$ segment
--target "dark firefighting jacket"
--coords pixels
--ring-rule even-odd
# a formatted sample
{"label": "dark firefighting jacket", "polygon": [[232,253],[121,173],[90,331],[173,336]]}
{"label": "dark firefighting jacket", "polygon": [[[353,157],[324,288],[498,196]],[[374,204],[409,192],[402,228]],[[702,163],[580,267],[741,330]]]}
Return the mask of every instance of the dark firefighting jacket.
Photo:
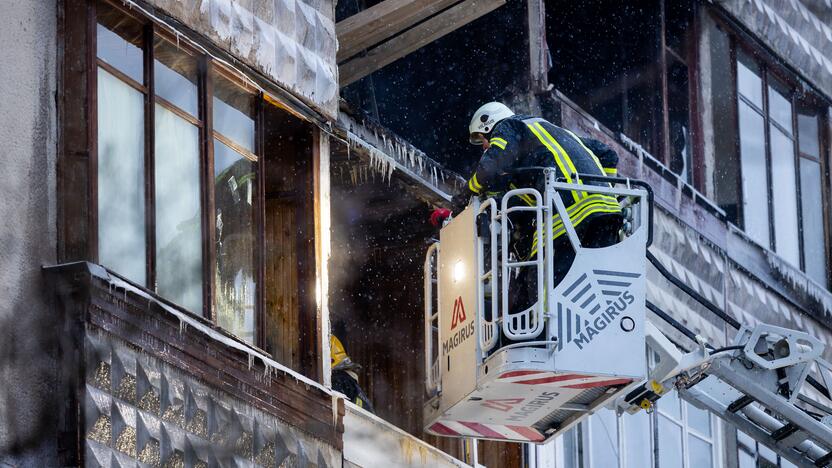
{"label": "dark firefighting jacket", "polygon": [[[473,175],[468,182],[468,190],[478,195],[493,192],[502,192],[519,187],[535,187],[543,194],[544,180],[541,171],[512,172],[519,168],[540,166],[555,168],[557,177],[565,179],[568,183],[604,185],[600,182],[581,181],[580,174],[599,175],[616,175],[618,156],[611,148],[597,140],[580,138],[568,130],[554,125],[543,119],[517,115],[499,122],[489,136],[490,148],[484,152]],[[586,221],[595,217],[620,213],[620,206],[614,196],[570,190],[560,191],[570,219],[576,228]],[[553,217],[553,240],[561,236],[566,232],[558,214]],[[532,254],[537,250],[533,247]]]}

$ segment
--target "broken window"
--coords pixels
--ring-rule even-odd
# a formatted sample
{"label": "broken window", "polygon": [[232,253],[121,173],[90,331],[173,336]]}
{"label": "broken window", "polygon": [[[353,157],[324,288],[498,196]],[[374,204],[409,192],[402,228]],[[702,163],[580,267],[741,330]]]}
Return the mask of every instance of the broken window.
{"label": "broken window", "polygon": [[595,0],[579,3],[561,0],[547,3],[547,38],[553,54],[553,66],[549,73],[549,81],[607,127],[617,133],[623,133],[666,164],[685,181],[693,182],[693,150],[690,113],[690,70],[695,47],[693,20],[694,6],[692,2],[673,2],[661,0],[622,3],[610,0]]}

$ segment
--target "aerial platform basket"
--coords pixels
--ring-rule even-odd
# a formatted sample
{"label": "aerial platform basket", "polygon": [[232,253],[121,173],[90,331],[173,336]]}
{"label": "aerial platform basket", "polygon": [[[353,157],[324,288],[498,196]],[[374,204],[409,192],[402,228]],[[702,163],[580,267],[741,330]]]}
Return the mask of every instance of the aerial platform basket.
{"label": "aerial platform basket", "polygon": [[[424,409],[425,430],[434,435],[542,443],[567,429],[585,415],[620,395],[630,384],[646,377],[645,328],[645,252],[651,237],[652,196],[648,186],[636,181],[581,175],[582,185],[556,181],[554,172],[547,169],[544,194],[531,187],[509,191],[499,200],[476,201],[446,224],[440,232],[440,241],[429,248],[425,260],[425,354],[427,402]],[[605,248],[582,248],[561,196],[585,198],[600,193],[618,198],[625,219],[619,243]],[[536,235],[543,245],[531,259],[518,260],[511,252],[513,221],[517,215],[535,218]],[[553,284],[554,254],[552,237],[544,234],[562,226],[577,255],[563,281]],[[524,287],[514,278],[525,269],[524,277],[537,279],[536,297],[530,299],[534,305],[525,310],[509,310],[512,296]],[[607,181],[620,182],[611,188]]]}

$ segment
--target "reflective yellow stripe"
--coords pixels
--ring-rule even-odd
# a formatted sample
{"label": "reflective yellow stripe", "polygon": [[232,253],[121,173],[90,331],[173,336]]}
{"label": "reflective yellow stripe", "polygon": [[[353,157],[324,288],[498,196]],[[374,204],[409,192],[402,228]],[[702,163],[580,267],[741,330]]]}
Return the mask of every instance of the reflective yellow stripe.
{"label": "reflective yellow stripe", "polygon": [[579,137],[569,130],[567,129],[563,129],[576,140],[592,157],[596,164],[599,170],[604,170],[598,158],[593,151],[588,148]]}
{"label": "reflective yellow stripe", "polygon": [[[552,153],[556,163],[561,172],[567,180],[567,183],[571,183],[571,172],[568,171],[563,162],[558,152],[538,131],[534,126],[536,124],[526,124],[532,132],[547,148]],[[574,200],[577,202],[579,198],[575,190],[572,191]]]}
{"label": "reflective yellow stripe", "polygon": [[607,175],[612,176],[616,176],[617,174],[617,168],[603,168],[604,173]]}
{"label": "reflective yellow stripe", "polygon": [[[533,206],[535,205],[535,201],[534,200],[530,195],[526,194],[522,194],[518,196],[529,206]],[[515,184],[511,183],[510,182],[509,187],[512,189],[516,189],[518,188]]]}
{"label": "reflective yellow stripe", "polygon": [[490,144],[491,144],[505,150],[505,149],[507,145],[507,141],[501,138],[495,137],[490,140]]}
{"label": "reflective yellow stripe", "polygon": [[[601,194],[589,194],[587,197],[567,208],[567,214],[575,227],[576,227],[587,217],[595,213],[620,213],[620,206],[613,196]],[[559,215],[554,215],[552,218],[553,240],[567,232]],[[537,246],[538,240],[536,235],[532,243],[531,252],[529,258],[537,252]]]}
{"label": "reflective yellow stripe", "polygon": [[[577,171],[569,156],[557,140],[548,133],[538,121],[535,124],[540,132],[559,150],[561,158],[565,161],[570,171],[566,177],[568,183],[571,183],[571,174],[577,174]],[[576,203],[582,198],[584,198],[588,195],[587,192],[579,192],[572,190],[571,192]],[[582,183],[579,177],[575,182],[578,184]]]}
{"label": "reflective yellow stripe", "polygon": [[479,194],[483,187],[482,186],[478,181],[477,179],[476,172],[468,182],[468,186],[471,191],[475,193]]}

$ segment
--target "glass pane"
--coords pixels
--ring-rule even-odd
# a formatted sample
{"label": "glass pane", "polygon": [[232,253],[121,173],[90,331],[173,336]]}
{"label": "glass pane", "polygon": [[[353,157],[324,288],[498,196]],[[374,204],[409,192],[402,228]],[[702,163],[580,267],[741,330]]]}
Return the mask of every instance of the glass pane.
{"label": "glass pane", "polygon": [[740,145],[743,195],[743,214],[745,233],[765,247],[770,247],[769,234],[768,195],[768,179],[765,152],[765,138],[763,117],[744,102],[739,101],[739,110]]}
{"label": "glass pane", "polygon": [[578,468],[582,466],[580,459],[580,451],[581,447],[579,426],[575,426],[568,430],[563,436],[564,466],[568,468]]}
{"label": "glass pane", "polygon": [[797,466],[787,460],[783,458],[781,458],[780,467],[783,468],[797,468]]}
{"label": "glass pane", "polygon": [[155,162],[156,252],[157,288],[160,295],[196,313],[202,312],[202,241],[201,226],[199,129],[157,103],[155,107]]}
{"label": "glass pane", "polygon": [[805,158],[800,158],[801,195],[803,227],[802,231],[804,246],[805,272],[820,285],[826,286],[827,280],[827,270],[826,257],[824,249],[823,208],[822,201],[821,168],[818,162]]}
{"label": "glass pane", "polygon": [[797,213],[797,191],[795,170],[794,143],[788,136],[772,125],[770,129],[772,170],[772,193],[777,194],[773,198],[773,215],[775,230],[775,242],[776,252],[782,257],[794,265],[799,266],[798,218]]}
{"label": "glass pane", "polygon": [[688,68],[668,54],[668,101],[669,123],[670,167],[672,171],[679,175],[685,182],[692,182],[692,165],[688,102],[689,104]]}
{"label": "glass pane", "polygon": [[239,86],[215,71],[212,75],[214,95],[213,104],[213,125],[215,130],[250,152],[254,152],[254,96],[244,90]]}
{"label": "glass pane", "polygon": [[708,468],[712,466],[713,462],[713,449],[711,444],[693,435],[688,435],[688,448],[689,466],[692,468]]}
{"label": "glass pane", "polygon": [[682,449],[682,431],[680,426],[666,418],[665,416],[659,415],[658,420],[658,447],[659,463],[658,468],[677,468],[683,466]]}
{"label": "glass pane", "polygon": [[777,465],[777,460],[778,456],[774,451],[762,444],[758,444],[758,461],[765,461],[769,463],[776,468]]}
{"label": "glass pane", "polygon": [[761,109],[763,108],[762,89],[762,83],[759,68],[752,58],[740,52],[738,56],[737,69],[738,91]]}
{"label": "glass pane", "polygon": [[744,446],[751,452],[756,452],[756,441],[751,437],[743,432],[738,430],[736,433],[737,437],[737,443]]}
{"label": "glass pane", "polygon": [[197,76],[197,62],[196,58],[179,49],[173,44],[156,36],[154,50],[154,88],[157,95],[194,116],[198,118]]}
{"label": "glass pane", "polygon": [[143,70],[143,53],[142,49],[143,39],[142,25],[137,21],[105,3],[99,3],[97,7],[97,56],[129,77],[140,83],[144,83]]}
{"label": "glass pane", "polygon": [[819,139],[818,118],[817,114],[810,112],[799,111],[798,116],[799,141],[800,151],[815,157],[819,159]]}
{"label": "glass pane", "polygon": [[668,393],[659,400],[657,406],[660,411],[665,414],[671,416],[676,420],[681,421],[681,411],[680,400],[677,392],[673,391]]}
{"label": "glass pane", "polygon": [[710,438],[711,432],[711,417],[709,412],[698,408],[686,402],[687,412],[687,418],[688,426],[700,434]]}
{"label": "glass pane", "polygon": [[769,113],[772,119],[783,127],[790,136],[792,133],[792,108],[790,100],[787,97],[790,93],[784,85],[771,78],[768,91],[769,97]]}
{"label": "glass pane", "polygon": [[98,215],[99,259],[100,263],[141,285],[146,285],[145,185],[144,179],[144,95],[99,67],[97,75],[98,83]]}
{"label": "glass pane", "polygon": [[214,139],[215,189],[216,269],[216,315],[218,324],[249,343],[253,343],[254,335],[255,276],[254,265],[255,243],[254,208],[255,176],[256,164],[238,153],[218,140]]}
{"label": "glass pane", "polygon": [[738,450],[738,464],[739,468],[756,468],[755,459],[753,455],[749,453],[744,450]]}
{"label": "glass pane", "polygon": [[625,415],[622,420],[624,424],[624,429],[623,433],[626,464],[627,467],[642,467],[647,468],[651,467],[652,453],[651,443],[652,433],[650,426],[650,415],[645,412],[641,411],[633,415]]}
{"label": "glass pane", "polygon": [[592,416],[590,421],[591,453],[591,462],[593,466],[608,468],[618,467],[618,448],[617,417],[613,411],[604,409]]}

